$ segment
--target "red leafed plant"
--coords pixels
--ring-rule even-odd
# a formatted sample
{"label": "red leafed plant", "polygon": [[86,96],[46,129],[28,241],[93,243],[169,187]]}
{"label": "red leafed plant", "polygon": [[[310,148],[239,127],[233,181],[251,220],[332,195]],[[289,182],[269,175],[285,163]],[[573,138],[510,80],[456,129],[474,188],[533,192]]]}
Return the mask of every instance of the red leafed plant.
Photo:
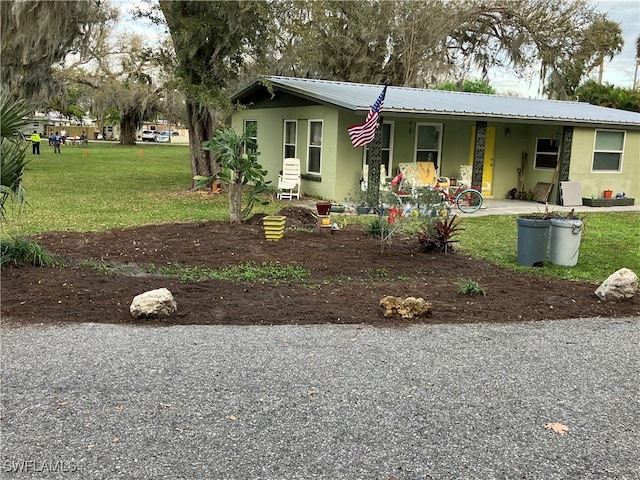
{"label": "red leafed plant", "polygon": [[461,220],[455,216],[453,217],[444,219],[439,219],[421,227],[418,237],[419,246],[415,248],[415,252],[425,253],[434,252],[438,252],[449,253],[454,251],[453,244],[459,241],[452,238],[464,229],[459,227]]}

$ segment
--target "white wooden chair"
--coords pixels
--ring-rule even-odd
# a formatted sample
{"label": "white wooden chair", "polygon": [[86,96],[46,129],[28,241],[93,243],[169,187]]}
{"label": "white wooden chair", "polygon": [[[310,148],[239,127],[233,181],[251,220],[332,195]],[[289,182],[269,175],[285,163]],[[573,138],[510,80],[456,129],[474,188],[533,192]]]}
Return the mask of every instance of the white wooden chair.
{"label": "white wooden chair", "polygon": [[457,182],[461,185],[465,186],[470,187],[472,182],[472,165],[460,165],[458,177]]}
{"label": "white wooden chair", "polygon": [[285,158],[283,162],[283,168],[278,180],[278,198],[283,199],[288,199],[290,200],[294,198],[299,199],[300,197],[300,183],[301,179],[300,164],[300,160],[297,158]]}
{"label": "white wooden chair", "polygon": [[[472,184],[472,165],[460,165],[459,173],[457,181],[460,186],[465,186],[469,188],[474,188],[480,190],[479,186],[473,187]],[[481,189],[482,189],[482,194],[491,190],[491,183],[483,181]]]}

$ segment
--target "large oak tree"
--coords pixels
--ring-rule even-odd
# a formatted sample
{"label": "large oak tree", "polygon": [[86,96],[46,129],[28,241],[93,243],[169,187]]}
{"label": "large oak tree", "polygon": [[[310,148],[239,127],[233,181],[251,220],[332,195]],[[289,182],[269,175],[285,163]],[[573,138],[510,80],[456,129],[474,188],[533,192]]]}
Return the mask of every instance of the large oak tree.
{"label": "large oak tree", "polygon": [[447,0],[428,0],[416,2],[363,0],[358,2],[340,1],[300,1],[276,2],[279,39],[277,48],[281,55],[273,68],[279,73],[360,82],[369,82],[418,87],[428,87],[447,80],[459,80],[480,75],[486,78],[493,68],[509,68],[515,75],[528,76],[538,67],[542,82],[553,96],[563,96],[565,91],[575,90],[580,80],[608,58],[619,52],[622,42],[619,25],[609,20],[586,0],[469,0],[462,2]]}
{"label": "large oak tree", "polygon": [[185,94],[191,153],[191,167],[193,175],[209,177],[218,171],[218,167],[210,152],[202,149],[203,142],[212,138],[217,124],[229,109],[230,86],[235,85],[244,65],[247,61],[255,62],[264,57],[264,48],[269,42],[268,32],[270,27],[267,14],[268,3],[256,1],[209,1],[160,0],[157,5],[160,11],[147,14],[155,21],[166,25],[171,39],[171,50],[161,49],[159,57],[166,68],[170,70],[175,80],[175,87]]}

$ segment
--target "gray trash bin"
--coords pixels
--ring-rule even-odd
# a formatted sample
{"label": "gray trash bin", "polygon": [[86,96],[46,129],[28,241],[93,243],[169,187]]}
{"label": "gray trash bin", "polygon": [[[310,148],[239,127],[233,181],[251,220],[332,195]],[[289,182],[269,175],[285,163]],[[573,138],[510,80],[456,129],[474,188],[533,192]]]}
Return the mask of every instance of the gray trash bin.
{"label": "gray trash bin", "polygon": [[545,261],[547,256],[547,248],[549,241],[549,233],[551,222],[549,219],[544,219],[537,217],[528,217],[525,216],[517,218],[518,231],[517,254],[517,260],[520,265],[531,266],[535,264],[539,264]]}
{"label": "gray trash bin", "polygon": [[583,221],[578,218],[567,219],[557,218],[551,220],[550,236],[549,259],[552,264],[567,266],[573,266],[577,264],[583,227]]}

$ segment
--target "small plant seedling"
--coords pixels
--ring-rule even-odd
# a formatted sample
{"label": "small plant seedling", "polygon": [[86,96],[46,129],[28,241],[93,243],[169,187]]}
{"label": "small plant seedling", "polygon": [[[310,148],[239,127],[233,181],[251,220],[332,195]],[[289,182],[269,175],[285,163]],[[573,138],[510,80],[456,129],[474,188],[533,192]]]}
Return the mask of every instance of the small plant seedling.
{"label": "small plant seedling", "polygon": [[458,295],[476,296],[483,294],[482,295],[486,297],[486,293],[482,287],[476,281],[469,279],[463,281],[459,284],[458,291]]}
{"label": "small plant seedling", "polygon": [[105,263],[97,263],[99,264],[95,264],[93,268],[98,272],[104,274],[109,274],[113,273],[113,269],[109,264]]}
{"label": "small plant seedling", "polygon": [[390,273],[388,269],[384,268],[378,268],[375,273],[376,277],[381,278],[385,278],[389,277]]}

